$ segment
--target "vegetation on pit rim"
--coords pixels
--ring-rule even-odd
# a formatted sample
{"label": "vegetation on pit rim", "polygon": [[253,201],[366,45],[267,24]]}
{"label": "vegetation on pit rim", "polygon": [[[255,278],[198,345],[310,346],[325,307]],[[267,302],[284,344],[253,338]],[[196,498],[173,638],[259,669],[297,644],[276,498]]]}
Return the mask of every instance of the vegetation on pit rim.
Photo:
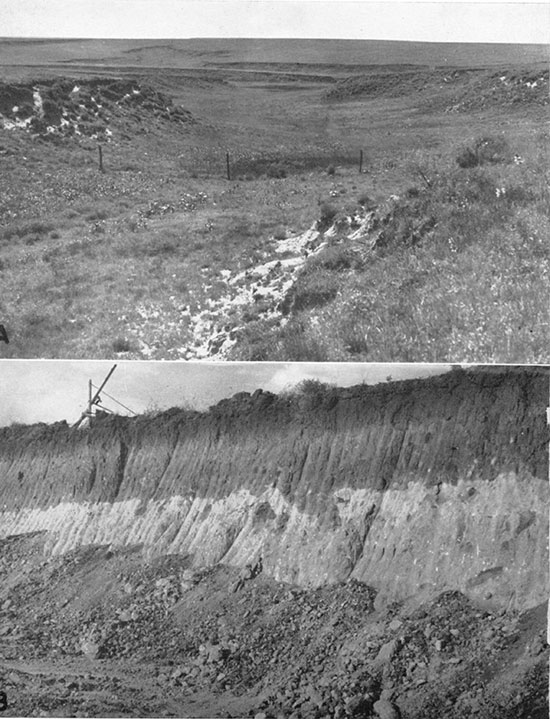
{"label": "vegetation on pit rim", "polygon": [[[362,245],[347,246],[338,234],[318,255],[311,257],[286,303],[286,324],[264,314],[259,304],[232,309],[227,321],[240,328],[232,357],[238,359],[547,361],[548,199],[544,186],[547,137],[536,119],[537,104],[512,103],[510,125],[493,142],[506,138],[505,154],[491,158],[475,138],[490,139],[499,105],[487,105],[492,116],[440,114],[410,112],[416,91],[408,85],[407,93],[387,103],[383,92],[359,107],[347,103],[318,105],[319,94],[293,92],[294,106],[280,116],[271,111],[284,95],[265,92],[258,107],[244,103],[232,115],[231,134],[201,125],[197,106],[190,107],[198,124],[174,131],[159,121],[145,127],[126,117],[117,137],[105,150],[105,174],[97,173],[97,146],[86,139],[54,145],[7,132],[1,137],[0,270],[4,291],[0,301],[0,318],[16,341],[2,349],[3,356],[112,357],[121,351],[133,358],[178,358],[192,342],[188,321],[223,291],[219,271],[238,272],[273,258],[270,237],[282,239],[307,229],[320,216],[323,231],[354,201],[372,210],[393,192],[400,195],[372,255]],[[475,167],[460,168],[457,158],[466,147],[476,156]],[[229,145],[235,179],[231,184],[225,180],[225,150]],[[367,144],[363,175],[357,175],[358,148]],[[247,93],[235,85],[230,92],[242,101]],[[517,152],[526,160],[521,166],[512,161]],[[194,102],[194,95],[185,88],[185,101]],[[269,121],[270,134],[258,132]]]}
{"label": "vegetation on pit rim", "polygon": [[423,156],[416,159],[416,172],[422,182],[395,201],[377,231],[377,244],[367,261],[361,260],[361,247],[337,238],[324,250],[309,260],[292,290],[292,314],[286,324],[266,337],[260,322],[234,350],[233,359],[341,360],[345,359],[427,361],[432,360],[538,362],[548,360],[549,305],[548,298],[550,216],[549,173],[543,157],[532,164],[510,162],[513,154],[503,138],[484,137],[473,143],[478,160],[472,168]]}

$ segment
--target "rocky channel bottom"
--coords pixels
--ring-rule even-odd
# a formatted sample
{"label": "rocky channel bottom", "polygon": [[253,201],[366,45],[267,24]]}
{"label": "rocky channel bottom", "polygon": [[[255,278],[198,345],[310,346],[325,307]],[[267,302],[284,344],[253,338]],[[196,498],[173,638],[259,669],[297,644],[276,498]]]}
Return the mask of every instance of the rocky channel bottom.
{"label": "rocky channel bottom", "polygon": [[0,688],[7,693],[10,716],[145,716],[370,719],[462,719],[466,717],[540,719],[548,716],[547,679],[546,609],[543,605],[522,613],[474,603],[457,591],[445,592],[421,603],[413,599],[380,607],[374,590],[365,583],[350,581],[310,590],[276,582],[261,573],[235,591],[240,572],[229,567],[191,568],[189,557],[164,556],[145,563],[139,547],[114,550],[108,547],[83,547],[58,557],[44,558],[44,532],[2,539],[0,554]]}

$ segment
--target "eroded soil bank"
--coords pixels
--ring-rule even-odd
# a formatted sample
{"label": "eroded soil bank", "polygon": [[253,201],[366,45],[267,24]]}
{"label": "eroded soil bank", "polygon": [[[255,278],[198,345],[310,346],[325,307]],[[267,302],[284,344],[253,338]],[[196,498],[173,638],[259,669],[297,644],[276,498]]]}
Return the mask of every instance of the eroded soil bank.
{"label": "eroded soil bank", "polygon": [[[548,594],[548,373],[542,368],[475,368],[418,380],[342,389],[318,386],[287,396],[242,393],[202,413],[174,409],[151,417],[108,419],[78,431],[63,424],[6,427],[0,434],[1,540],[0,634],[3,638],[0,673],[17,715],[124,715],[342,717],[427,719],[483,716],[498,719],[547,716],[545,605]],[[263,557],[262,572],[233,592],[242,567]]]}

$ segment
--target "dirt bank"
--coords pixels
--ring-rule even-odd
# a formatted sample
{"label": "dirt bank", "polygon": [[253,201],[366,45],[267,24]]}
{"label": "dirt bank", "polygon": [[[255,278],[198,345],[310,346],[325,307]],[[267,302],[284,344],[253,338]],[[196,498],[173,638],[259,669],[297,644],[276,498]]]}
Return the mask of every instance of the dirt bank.
{"label": "dirt bank", "polygon": [[111,419],[90,429],[76,431],[63,424],[5,428],[1,434],[0,474],[2,487],[1,536],[46,529],[48,553],[59,554],[83,545],[142,546],[146,555],[189,554],[195,566],[243,566],[263,553],[265,575],[309,588],[352,578],[369,583],[386,599],[402,599],[414,594],[458,589],[473,598],[488,597],[496,606],[525,608],[537,605],[547,597],[548,436],[545,413],[548,399],[548,375],[539,369],[481,369],[452,372],[435,378],[344,389],[328,389],[284,398],[259,391],[224,401],[202,414],[175,409],[153,417]]}

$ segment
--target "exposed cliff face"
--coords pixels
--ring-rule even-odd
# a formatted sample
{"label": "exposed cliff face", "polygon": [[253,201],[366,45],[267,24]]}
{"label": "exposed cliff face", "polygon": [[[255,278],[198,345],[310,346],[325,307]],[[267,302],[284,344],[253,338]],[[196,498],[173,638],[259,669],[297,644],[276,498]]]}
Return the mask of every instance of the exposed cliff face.
{"label": "exposed cliff face", "polygon": [[111,419],[83,431],[62,425],[8,428],[0,433],[0,536],[47,529],[49,551],[58,554],[81,544],[143,545],[146,554],[190,553],[196,566],[223,563],[240,566],[262,554],[265,571],[274,578],[312,587],[353,577],[375,587],[383,598],[402,598],[416,593],[458,589],[471,596],[487,598],[503,606],[530,607],[547,597],[548,437],[545,412],[549,393],[548,375],[541,369],[486,369],[452,372],[432,379],[337,390],[290,399],[259,392],[226,400],[204,414],[172,410],[153,418]]}

